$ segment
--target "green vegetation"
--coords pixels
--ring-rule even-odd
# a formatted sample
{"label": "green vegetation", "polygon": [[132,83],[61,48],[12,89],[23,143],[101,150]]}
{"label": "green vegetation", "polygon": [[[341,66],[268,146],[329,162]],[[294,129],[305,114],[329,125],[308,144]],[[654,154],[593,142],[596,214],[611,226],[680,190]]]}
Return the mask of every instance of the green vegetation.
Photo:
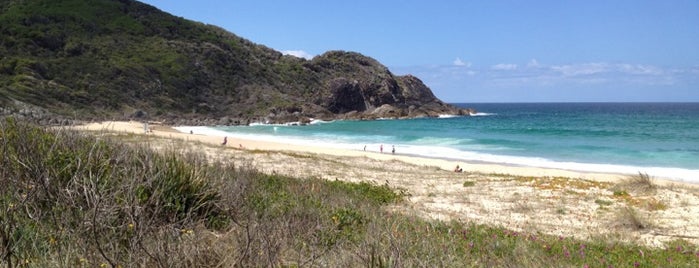
{"label": "green vegetation", "polygon": [[599,207],[609,206],[613,204],[613,202],[608,200],[598,199],[596,199],[595,202],[597,204],[601,206]]}
{"label": "green vegetation", "polygon": [[[170,113],[211,115],[234,114],[249,112],[258,113],[247,91],[242,89],[243,85],[263,91],[265,99],[285,99],[274,88],[279,88],[295,94],[302,88],[306,89],[315,83],[305,82],[298,86],[292,81],[300,79],[301,62],[283,58],[279,52],[252,43],[214,26],[206,25],[170,15],[138,1],[88,0],[41,0],[19,1],[11,0],[0,4],[0,56],[0,100],[14,99],[49,109],[65,115],[102,117],[138,109],[151,111],[153,115]],[[286,62],[283,82],[271,67],[276,62]],[[225,107],[231,102],[241,103],[232,111]]]}
{"label": "green vegetation", "polygon": [[[680,240],[673,241],[663,249],[643,247],[598,239],[585,241],[460,222],[433,221],[400,213],[405,191],[385,185],[265,175],[250,168],[229,163],[212,163],[203,156],[174,150],[154,152],[145,145],[130,144],[102,137],[98,138],[71,131],[44,129],[11,119],[3,119],[0,123],[0,230],[0,265],[10,267],[134,267],[249,267],[272,266],[297,267],[317,266],[328,267],[604,267],[696,267],[699,263],[699,247]],[[645,228],[649,224],[628,207],[620,218],[633,228]]]}
{"label": "green vegetation", "polygon": [[[251,42],[219,28],[170,15],[146,4],[130,0],[6,0],[0,3],[0,107],[19,110],[14,100],[46,109],[55,114],[83,119],[104,119],[145,113],[152,118],[193,118],[216,119],[226,117],[234,122],[274,114],[285,120],[307,117],[320,118],[341,110],[346,112],[365,108],[365,99],[375,105],[411,101],[416,105],[436,99],[422,82],[406,85],[401,77],[394,77],[385,66],[361,54],[337,51],[329,52],[310,61],[290,56]],[[351,99],[339,88],[348,90],[358,99]],[[359,94],[355,83],[365,90]]]}

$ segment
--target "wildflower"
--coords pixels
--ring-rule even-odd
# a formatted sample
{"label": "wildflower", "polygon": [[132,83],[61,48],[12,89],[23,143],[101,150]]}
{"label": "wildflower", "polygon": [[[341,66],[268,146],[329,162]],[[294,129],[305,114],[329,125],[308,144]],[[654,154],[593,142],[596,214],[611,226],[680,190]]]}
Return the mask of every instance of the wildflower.
{"label": "wildflower", "polygon": [[129,223],[127,227],[128,227],[129,230],[133,230],[134,228],[134,224],[133,223]]}
{"label": "wildflower", "polygon": [[638,267],[641,265],[637,262],[634,262],[634,267]]}

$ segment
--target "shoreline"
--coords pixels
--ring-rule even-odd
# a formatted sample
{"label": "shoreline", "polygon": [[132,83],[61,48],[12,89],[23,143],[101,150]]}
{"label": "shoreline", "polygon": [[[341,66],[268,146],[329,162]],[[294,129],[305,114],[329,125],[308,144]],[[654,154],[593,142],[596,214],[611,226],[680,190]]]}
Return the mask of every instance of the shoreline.
{"label": "shoreline", "polygon": [[[390,147],[386,147],[387,152],[381,153],[374,150],[365,151],[342,148],[336,148],[297,144],[274,141],[242,138],[234,135],[228,135],[226,148],[271,151],[291,151],[338,156],[355,157],[367,157],[381,161],[387,161],[396,160],[415,165],[424,166],[434,166],[447,171],[453,171],[457,164],[466,172],[486,174],[498,174],[529,177],[560,177],[616,183],[637,174],[585,171],[558,168],[540,167],[513,164],[431,157],[427,156],[401,153],[391,154]],[[143,123],[134,121],[106,121],[97,123],[92,123],[74,127],[78,129],[96,131],[110,131],[152,135],[165,138],[175,138],[187,141],[194,140],[212,145],[220,145],[222,141],[222,136],[182,132],[175,127],[152,123],[148,125],[149,132],[145,133]],[[699,186],[698,183],[670,178],[653,176],[654,181],[660,185],[679,184],[691,186]]]}
{"label": "shoreline", "polygon": [[[507,174],[521,176],[541,176],[538,174],[552,174],[543,176],[552,177],[563,177],[589,179],[589,177],[601,177],[601,181],[614,182],[641,174],[649,175],[663,185],[678,183],[699,186],[699,180],[695,181],[688,178],[695,178],[688,175],[676,177],[657,175],[662,170],[666,172],[673,169],[680,170],[680,174],[690,172],[695,173],[699,171],[678,168],[656,167],[641,167],[622,165],[590,163],[559,162],[551,161],[546,162],[542,165],[533,165],[483,160],[465,159],[406,153],[391,154],[390,145],[386,143],[382,154],[378,149],[379,144],[371,144],[373,149],[365,150],[349,148],[346,144],[325,144],[324,146],[311,144],[307,141],[284,137],[276,140],[262,138],[248,137],[244,134],[233,134],[203,126],[178,126],[173,128],[184,134],[182,130],[207,128],[209,134],[198,134],[206,136],[212,136],[221,138],[225,136],[238,140],[277,144],[287,150],[286,146],[303,146],[304,148],[313,147],[322,151],[311,150],[316,153],[335,155],[355,155],[355,153],[370,153],[408,157],[412,160],[402,159],[405,163],[420,164],[426,162],[422,160],[432,160],[441,162],[439,167],[445,170],[452,170],[457,164],[462,166],[465,164],[471,166],[473,170],[464,170],[478,173]],[[451,167],[443,162],[449,162],[453,163]],[[581,169],[572,168],[567,166],[577,166]],[[305,149],[299,150],[292,149],[296,151],[308,151]],[[561,164],[566,167],[556,167]],[[615,172],[608,170],[617,170]]]}
{"label": "shoreline", "polygon": [[[146,134],[142,122],[115,122],[111,121],[70,127],[75,130],[90,132],[96,135],[128,134],[129,142],[144,142],[158,151],[171,146],[183,150],[206,154],[212,161],[222,161],[250,167],[264,174],[274,174],[296,178],[315,178],[353,182],[365,182],[389,185],[393,188],[409,193],[404,203],[386,208],[391,211],[442,221],[470,222],[506,228],[515,231],[574,237],[584,239],[603,238],[622,242],[635,243],[661,248],[674,239],[683,238],[699,245],[699,184],[653,178],[648,184],[652,191],[638,190],[628,175],[583,172],[555,169],[525,167],[486,163],[470,163],[445,159],[437,159],[397,154],[379,152],[330,148],[241,139],[228,136],[226,146],[222,146],[223,137],[179,132],[172,127],[155,124],[149,125],[150,131]],[[464,169],[462,173],[452,171],[457,164]],[[637,221],[642,221],[647,228],[638,228]],[[635,210],[634,216],[629,216],[628,210]]]}

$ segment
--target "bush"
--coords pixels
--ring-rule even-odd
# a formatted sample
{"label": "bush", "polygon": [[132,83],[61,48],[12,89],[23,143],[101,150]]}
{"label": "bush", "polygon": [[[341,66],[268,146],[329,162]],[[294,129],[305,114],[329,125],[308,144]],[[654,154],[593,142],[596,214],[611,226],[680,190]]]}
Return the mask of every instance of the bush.
{"label": "bush", "polygon": [[[64,263],[82,259],[93,265],[125,263],[128,259],[137,263],[162,263],[165,257],[155,253],[156,248],[165,246],[180,234],[163,232],[169,229],[191,229],[200,224],[212,227],[223,228],[228,217],[218,206],[219,194],[206,178],[207,168],[196,164],[202,160],[175,157],[175,153],[161,155],[142,148],[135,149],[113,142],[82,136],[74,132],[48,131],[10,119],[0,123],[0,134],[2,161],[0,168],[0,201],[5,208],[2,212],[2,257],[10,265],[42,256],[57,263]],[[146,240],[155,244],[144,244]]]}
{"label": "bush", "polygon": [[[696,267],[699,263],[699,248],[681,240],[673,241],[664,249],[647,248],[605,240],[584,241],[535,233],[517,232],[501,228],[458,222],[442,222],[396,212],[409,208],[394,205],[408,195],[405,191],[371,183],[352,183],[311,178],[302,179],[265,175],[245,166],[213,162],[200,155],[170,148],[156,152],[143,145],[125,144],[125,139],[116,140],[86,136],[71,131],[47,130],[9,119],[0,122],[0,265],[9,267],[24,266],[47,267],[271,267],[433,267],[513,267],[632,267]],[[633,230],[652,228],[641,215],[630,207],[620,211],[618,220]]]}

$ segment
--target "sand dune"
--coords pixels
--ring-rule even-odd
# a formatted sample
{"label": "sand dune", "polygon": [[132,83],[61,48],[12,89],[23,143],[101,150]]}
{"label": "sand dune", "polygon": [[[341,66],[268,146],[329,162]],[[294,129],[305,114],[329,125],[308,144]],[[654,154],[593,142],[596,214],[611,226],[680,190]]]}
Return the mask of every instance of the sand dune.
{"label": "sand dune", "polygon": [[[654,178],[657,189],[652,191],[634,191],[633,185],[623,185],[628,176],[618,174],[594,173],[482,163],[468,163],[387,153],[370,152],[257,141],[228,137],[226,145],[221,145],[223,138],[179,132],[167,126],[150,123],[146,132],[143,124],[138,122],[102,122],[75,127],[81,130],[104,132],[130,133],[151,137],[148,142],[157,147],[174,145],[206,153],[213,159],[236,162],[254,167],[263,172],[280,174],[303,178],[314,177],[352,181],[370,181],[406,190],[410,195],[408,202],[391,209],[441,220],[459,220],[501,226],[518,231],[566,236],[579,238],[602,237],[612,240],[636,242],[652,246],[663,246],[664,242],[680,238],[699,244],[699,191],[696,185]],[[463,173],[452,172],[456,164],[463,168]],[[622,190],[630,195],[621,195]]]}

